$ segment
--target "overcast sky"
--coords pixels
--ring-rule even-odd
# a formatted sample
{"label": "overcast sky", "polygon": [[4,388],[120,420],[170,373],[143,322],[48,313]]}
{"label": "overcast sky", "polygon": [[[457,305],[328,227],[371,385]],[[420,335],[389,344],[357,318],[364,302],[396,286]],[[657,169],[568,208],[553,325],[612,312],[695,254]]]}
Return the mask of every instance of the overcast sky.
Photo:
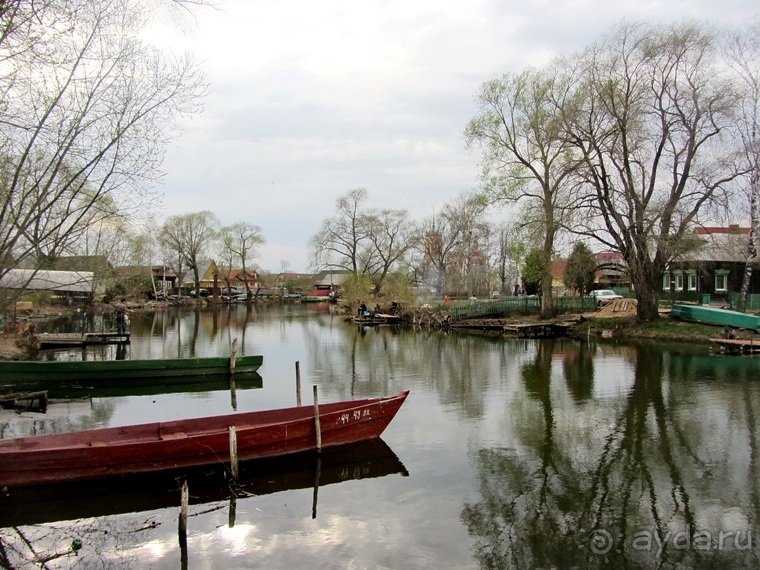
{"label": "overcast sky", "polygon": [[164,166],[166,176],[159,188],[165,195],[163,217],[210,209],[224,225],[243,220],[259,226],[267,242],[255,261],[265,271],[280,272],[285,260],[291,272],[309,270],[308,241],[335,210],[335,199],[351,189],[365,187],[370,195],[366,206],[406,209],[415,220],[430,215],[445,202],[477,186],[478,152],[465,149],[462,132],[477,111],[474,100],[480,84],[498,75],[545,63],[555,55],[579,51],[623,19],[668,22],[689,18],[734,27],[760,14],[756,0],[686,0],[678,1],[616,0],[530,1],[448,0],[218,0],[218,9],[197,9],[197,20],[190,35],[161,32],[174,47],[190,49],[211,84],[202,115],[181,122],[182,134],[169,148]]}

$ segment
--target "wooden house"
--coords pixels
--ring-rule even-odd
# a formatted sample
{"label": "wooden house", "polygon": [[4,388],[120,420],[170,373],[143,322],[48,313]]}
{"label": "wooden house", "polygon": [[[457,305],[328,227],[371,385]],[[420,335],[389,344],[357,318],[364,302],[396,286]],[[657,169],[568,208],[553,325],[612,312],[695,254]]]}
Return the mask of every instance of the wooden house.
{"label": "wooden house", "polygon": [[[198,282],[197,287],[201,289],[207,289],[210,293],[216,288],[218,293],[222,285],[222,274],[214,260],[203,260],[198,262]],[[195,274],[193,270],[189,270],[185,272],[181,281],[181,286],[188,291],[196,289]]]}
{"label": "wooden house", "polygon": [[253,291],[260,289],[265,286],[260,277],[258,272],[250,270],[244,271],[241,269],[233,269],[229,271],[223,271],[219,280],[219,285],[224,289],[245,290],[246,280],[249,286]]}
{"label": "wooden house", "polygon": [[[662,298],[674,301],[714,301],[727,302],[730,294],[739,292],[742,285],[747,256],[749,228],[733,225],[726,227],[697,227],[685,244],[685,251],[672,260],[662,278]],[[760,276],[755,270],[750,286],[749,293],[760,293]]]}
{"label": "wooden house", "polygon": [[128,294],[135,295],[146,295],[149,297],[154,297],[154,291],[159,296],[171,294],[175,292],[177,283],[177,277],[174,271],[165,265],[125,266],[116,268],[115,272],[118,280],[123,284]]}

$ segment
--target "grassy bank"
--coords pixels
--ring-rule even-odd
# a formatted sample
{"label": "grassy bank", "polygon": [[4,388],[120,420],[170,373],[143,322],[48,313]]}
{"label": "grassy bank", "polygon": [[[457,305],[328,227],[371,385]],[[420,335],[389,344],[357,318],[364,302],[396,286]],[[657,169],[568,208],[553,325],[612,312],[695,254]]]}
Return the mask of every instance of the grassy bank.
{"label": "grassy bank", "polygon": [[[665,342],[692,343],[700,343],[709,344],[711,338],[719,338],[723,333],[723,327],[698,323],[682,321],[665,317],[653,322],[637,323],[635,318],[589,318],[585,320],[577,327],[576,336],[583,336],[589,334],[589,329],[591,335],[600,335],[605,331],[609,331],[614,339],[630,339],[657,340]],[[757,336],[757,334],[747,330],[731,330],[738,338],[749,339]]]}

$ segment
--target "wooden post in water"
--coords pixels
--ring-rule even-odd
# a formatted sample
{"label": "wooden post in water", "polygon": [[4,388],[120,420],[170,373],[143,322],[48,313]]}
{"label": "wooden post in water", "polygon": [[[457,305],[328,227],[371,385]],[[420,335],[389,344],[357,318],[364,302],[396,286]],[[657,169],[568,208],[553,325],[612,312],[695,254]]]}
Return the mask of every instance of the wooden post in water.
{"label": "wooden post in water", "polygon": [[234,375],[230,375],[230,382],[229,380],[230,385],[231,399],[231,405],[234,411],[237,411],[236,387],[236,384]]}
{"label": "wooden post in water", "polygon": [[300,361],[295,361],[296,377],[296,392],[297,406],[301,407],[301,390],[300,367]]}
{"label": "wooden post in water", "polygon": [[237,479],[239,475],[238,455],[237,444],[236,430],[235,426],[229,426],[229,442],[230,452],[231,470],[233,479]]}
{"label": "wooden post in water", "polygon": [[188,509],[189,501],[189,492],[187,480],[185,480],[182,485],[181,492],[181,507],[178,528],[178,538],[180,550],[180,566],[181,570],[187,570],[188,566],[187,526]]}
{"label": "wooden post in water", "polygon": [[178,527],[180,535],[180,543],[184,534],[186,538],[188,512],[189,498],[189,490],[187,480],[184,480],[181,488],[181,506]]}
{"label": "wooden post in water", "polygon": [[234,490],[230,497],[230,504],[228,520],[228,527],[232,529],[235,525],[236,519],[236,496]]}
{"label": "wooden post in water", "polygon": [[235,370],[235,365],[237,350],[237,344],[238,340],[239,339],[235,338],[232,343],[232,347],[230,361],[230,374],[234,374]]}
{"label": "wooden post in water", "polygon": [[313,387],[314,408],[315,420],[316,442],[316,448],[318,453],[321,453],[322,444],[321,431],[321,426],[319,413],[318,396],[318,390],[316,384]]}
{"label": "wooden post in water", "polygon": [[313,491],[312,518],[316,520],[317,512],[318,490],[319,488],[321,472],[321,456],[318,456],[316,460],[316,464],[314,480]]}

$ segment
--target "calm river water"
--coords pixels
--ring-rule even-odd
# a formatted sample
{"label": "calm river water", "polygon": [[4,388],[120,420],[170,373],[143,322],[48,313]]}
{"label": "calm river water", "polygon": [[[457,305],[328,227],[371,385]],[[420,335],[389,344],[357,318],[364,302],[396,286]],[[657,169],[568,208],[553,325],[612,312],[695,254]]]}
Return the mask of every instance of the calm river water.
{"label": "calm river water", "polygon": [[[238,412],[295,405],[295,363],[299,361],[304,400],[311,404],[311,385],[318,385],[320,402],[394,394],[410,388],[410,396],[384,434],[382,444],[285,465],[256,466],[234,501],[224,482],[192,484],[186,549],[180,547],[177,530],[179,495],[175,488],[161,494],[148,479],[119,488],[95,484],[40,503],[18,504],[0,516],[0,566],[35,567],[32,558],[64,552],[75,539],[83,543],[79,552],[47,561],[48,568],[173,568],[213,569],[376,568],[403,569],[456,568],[759,568],[760,560],[760,358],[711,355],[705,349],[558,340],[521,340],[387,326],[362,329],[331,313],[328,305],[234,306],[199,311],[169,310],[133,315],[128,359],[228,355],[236,337],[242,354],[263,354],[260,380],[241,381],[236,396]],[[1,437],[230,413],[232,394],[222,386],[210,385],[203,391],[126,395],[98,393],[52,405],[47,415],[29,413],[0,416]],[[57,357],[82,358],[77,351]]]}

